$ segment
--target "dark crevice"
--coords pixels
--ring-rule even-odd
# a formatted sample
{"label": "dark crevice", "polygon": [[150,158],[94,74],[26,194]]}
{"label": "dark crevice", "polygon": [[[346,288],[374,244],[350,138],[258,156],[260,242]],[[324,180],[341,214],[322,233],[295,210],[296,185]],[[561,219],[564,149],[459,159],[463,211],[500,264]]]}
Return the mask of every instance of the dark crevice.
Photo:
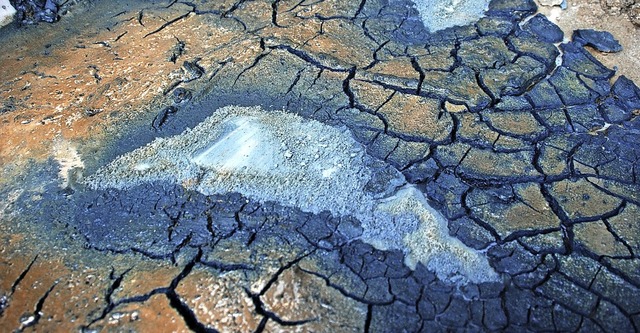
{"label": "dark crevice", "polygon": [[201,248],[198,248],[198,252],[190,262],[185,265],[183,269],[171,282],[165,295],[169,301],[171,307],[176,310],[179,315],[184,319],[186,325],[194,332],[201,332],[214,333],[219,331],[212,328],[207,327],[198,320],[197,317],[191,308],[180,299],[180,297],[175,290],[182,280],[190,274],[196,264],[200,262],[204,253]]}
{"label": "dark crevice", "polygon": [[[236,87],[235,86],[242,75],[254,68],[263,58],[269,54],[271,53],[269,52],[265,52],[267,53],[262,53],[257,56],[252,64],[241,71],[237,76],[232,85],[232,87]],[[262,46],[263,40],[261,40],[261,48]]]}
{"label": "dark crevice", "polygon": [[349,72],[348,76],[344,80],[342,85],[343,91],[348,98],[349,102],[349,107],[353,108],[355,105],[355,97],[353,93],[350,88],[350,82],[355,76],[356,72],[356,68],[352,67],[349,71]]}
{"label": "dark crevice", "polygon": [[[373,79],[374,80],[366,79],[359,79],[360,81],[377,85],[383,88],[407,95],[416,95],[416,89],[411,88],[407,87],[403,87],[383,82],[379,80]],[[426,92],[421,90],[420,96],[440,100],[443,96],[430,92]]]}
{"label": "dark crevice", "polygon": [[364,8],[364,7],[366,4],[366,0],[361,0],[360,4],[359,4],[358,8],[351,19],[351,20],[355,20],[360,14]]}
{"label": "dark crevice", "polygon": [[467,200],[468,194],[474,189],[471,187],[464,192],[463,192],[460,199],[460,203],[462,207],[465,211],[467,216],[472,220],[478,225],[490,233],[494,239],[498,242],[502,242],[502,239],[496,230],[488,223],[484,221],[479,218],[475,217],[470,206],[468,206]]}
{"label": "dark crevice", "polygon": [[92,320],[87,326],[91,326],[98,321],[104,319],[113,309],[117,304],[113,302],[112,298],[114,293],[120,286],[125,276],[132,268],[126,270],[118,276],[115,276],[115,269],[112,267],[109,277],[113,281],[105,293],[105,299],[106,305],[101,314],[97,317]]}
{"label": "dark crevice", "polygon": [[613,227],[607,218],[604,218],[603,221],[609,233],[611,233],[616,241],[620,242],[635,259],[637,256],[632,246],[623,238],[616,232],[614,231]]}
{"label": "dark crevice", "polygon": [[153,296],[161,294],[165,294],[169,291],[169,287],[160,287],[162,288],[157,288],[147,293],[142,295],[138,295],[120,299],[114,302],[114,308],[118,306],[123,304],[138,303],[142,303],[147,301]]}
{"label": "dark crevice", "polygon": [[117,36],[113,41],[113,42],[117,42],[118,41],[128,33],[128,31],[125,31],[125,32]]}
{"label": "dark crevice", "polygon": [[141,10],[138,12],[137,19],[138,23],[143,27],[145,27],[145,26],[142,21],[144,13],[143,15],[143,11],[145,10]]}
{"label": "dark crevice", "polygon": [[[194,10],[192,10],[171,20],[166,22],[160,26],[160,27],[144,35],[143,38],[145,38],[149,36],[157,33],[163,30],[167,27],[174,23],[179,21],[189,16],[193,11]],[[141,20],[142,15],[141,17],[142,12],[140,12],[139,21],[142,25]]]}
{"label": "dark crevice", "polygon": [[45,302],[48,297],[53,290],[57,285],[57,280],[45,293],[37,302],[31,319],[30,317],[27,322],[23,321],[18,331],[21,332],[26,328],[31,327],[37,325],[43,314],[42,311]]}
{"label": "dark crevice", "polygon": [[264,295],[278,279],[282,273],[289,269],[298,263],[305,258],[312,254],[314,251],[308,252],[298,256],[298,257],[279,268],[273,275],[270,280],[269,280],[258,294],[258,296]]}
{"label": "dark crevice", "polygon": [[[635,199],[631,197],[627,197],[614,192],[601,185],[594,182],[588,178],[586,178],[587,181],[596,188],[604,193],[608,195],[634,204],[638,206],[640,206],[640,200],[635,200]],[[618,180],[614,180],[618,182],[620,182]],[[600,177],[603,178],[605,177]]]}
{"label": "dark crevice", "polygon": [[[556,232],[562,229],[559,227],[555,227],[553,228],[540,229],[526,230],[521,230],[515,231],[510,234],[502,240],[502,243],[507,243],[525,237],[532,237],[551,233]],[[532,253],[535,254],[546,254],[544,253]],[[548,249],[551,250],[553,249]]]}
{"label": "dark crevice", "polygon": [[[368,300],[361,296],[356,295],[348,291],[343,287],[331,282],[329,277],[323,275],[317,272],[304,269],[300,267],[300,270],[306,273],[317,277],[325,281],[326,285],[336,290],[346,297],[352,299],[356,301],[364,304],[379,305],[388,305],[392,303],[392,301],[384,301],[376,302]],[[357,275],[361,275],[361,272],[355,272],[350,266],[349,268],[352,272]],[[362,267],[359,268],[362,269]]]}
{"label": "dark crevice", "polygon": [[411,57],[411,63],[414,69],[419,75],[419,79],[418,86],[415,93],[416,95],[420,95],[422,91],[422,85],[426,76],[424,71],[419,64],[416,58],[417,57]]}
{"label": "dark crevice", "polygon": [[369,333],[371,330],[372,314],[373,310],[373,306],[372,304],[368,304],[367,306],[367,310],[364,327],[364,331],[365,333]]}
{"label": "dark crevice", "polygon": [[17,287],[20,283],[26,276],[30,270],[37,259],[39,255],[36,255],[25,269],[17,278],[12,285],[10,295],[12,295],[15,291]]}
{"label": "dark crevice", "polygon": [[316,320],[315,318],[307,319],[303,320],[289,321],[281,319],[278,315],[273,312],[269,311],[265,308],[265,305],[258,294],[253,294],[250,290],[245,288],[245,292],[247,296],[251,298],[256,310],[256,313],[277,323],[282,326],[296,326],[303,325],[312,321]]}
{"label": "dark crevice", "polygon": [[119,16],[123,15],[127,13],[127,11],[122,11],[118,13],[111,16],[110,18],[115,18]]}
{"label": "dark crevice", "polygon": [[260,333],[264,332],[266,325],[269,319],[268,317],[264,316],[263,316],[257,328],[256,327],[255,333]]}
{"label": "dark crevice", "polygon": [[277,27],[282,27],[277,23],[278,7],[280,0],[275,0],[271,5],[272,11],[271,20],[273,25]]}
{"label": "dark crevice", "polygon": [[294,48],[288,45],[282,44],[280,45],[270,46],[267,48],[273,49],[284,50],[306,62],[320,69],[325,69],[334,72],[348,72],[354,69],[348,69],[332,68],[321,64],[321,63],[305,52]]}
{"label": "dark crevice", "polygon": [[361,69],[366,71],[372,68],[377,64],[379,63],[378,56],[378,52],[384,48],[384,47],[389,41],[387,40],[378,46],[378,47],[373,53],[373,61],[368,65]]}
{"label": "dark crevice", "polygon": [[214,261],[209,261],[201,260],[197,262],[204,266],[210,267],[215,269],[221,272],[226,272],[242,270],[244,271],[249,270],[255,270],[254,266],[246,264],[230,264]]}
{"label": "dark crevice", "polygon": [[208,83],[212,81],[214,77],[216,77],[219,72],[230,62],[232,61],[230,60],[226,60],[222,62],[219,62],[218,64],[219,66],[212,72],[208,79]]}
{"label": "dark crevice", "polygon": [[194,332],[201,333],[217,333],[218,331],[212,328],[209,328],[199,321],[197,317],[191,308],[183,302],[174,290],[170,290],[165,294],[168,300],[170,305],[183,319],[188,328]]}
{"label": "dark crevice", "polygon": [[302,68],[302,69],[298,71],[295,78],[292,83],[288,88],[285,94],[286,95],[290,93],[297,84],[301,78],[302,74],[306,69],[307,68]]}

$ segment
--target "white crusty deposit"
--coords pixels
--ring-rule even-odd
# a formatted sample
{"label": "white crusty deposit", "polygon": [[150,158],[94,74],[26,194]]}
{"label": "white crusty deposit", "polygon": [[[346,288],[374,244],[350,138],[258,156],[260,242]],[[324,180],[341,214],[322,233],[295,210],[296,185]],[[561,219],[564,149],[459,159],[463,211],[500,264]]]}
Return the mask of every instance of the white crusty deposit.
{"label": "white crusty deposit", "polygon": [[488,8],[489,0],[414,0],[415,7],[419,12],[422,20],[425,26],[430,32],[434,32],[456,26],[462,26],[474,23],[483,17]]}
{"label": "white crusty deposit", "polygon": [[[8,0],[0,0],[0,27],[10,24],[13,20],[16,13],[15,9]],[[4,47],[9,47],[8,45]]]}
{"label": "white crusty deposit", "polygon": [[363,231],[362,240],[380,249],[399,249],[405,251],[407,265],[414,268],[417,262],[422,262],[446,280],[481,282],[497,279],[497,275],[489,265],[485,257],[449,235],[445,219],[429,206],[422,193],[412,186],[406,184],[400,172],[392,182],[392,193],[372,193],[365,190],[375,171],[370,165],[364,147],[354,140],[346,128],[336,128],[283,111],[265,111],[258,107],[229,106],[220,109],[196,127],[170,138],[159,138],[145,146],[119,157],[87,179],[87,184],[95,189],[104,188],[124,189],[144,183],[161,181],[177,183],[207,195],[237,192],[260,202],[273,201],[283,205],[314,213],[329,211],[335,216],[354,216],[362,222]]}

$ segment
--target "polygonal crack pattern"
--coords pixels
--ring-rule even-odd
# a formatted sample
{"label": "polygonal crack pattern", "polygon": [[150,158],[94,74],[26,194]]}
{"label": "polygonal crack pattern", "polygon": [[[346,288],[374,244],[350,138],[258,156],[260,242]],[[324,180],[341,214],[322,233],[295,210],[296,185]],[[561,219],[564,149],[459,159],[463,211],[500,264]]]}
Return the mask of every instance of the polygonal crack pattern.
{"label": "polygonal crack pattern", "polygon": [[[85,244],[85,251],[112,257],[133,255],[155,267],[110,268],[84,274],[61,268],[53,271],[60,276],[46,277],[44,257],[31,257],[3,275],[0,287],[0,326],[24,331],[50,329],[55,322],[90,331],[118,331],[162,325],[171,331],[226,332],[301,331],[540,331],[640,331],[640,203],[639,192],[640,89],[622,75],[610,83],[615,73],[601,64],[579,43],[567,42],[556,48],[558,29],[540,15],[526,25],[521,23],[537,11],[532,0],[492,0],[486,15],[476,23],[429,34],[408,1],[206,1],[139,3],[108,18],[110,41],[99,44],[106,54],[78,43],[77,51],[92,55],[94,64],[72,79],[85,80],[99,93],[88,97],[84,117],[107,122],[102,109],[116,110],[129,91],[143,99],[153,91],[161,91],[153,104],[161,113],[144,115],[149,122],[131,125],[142,139],[179,133],[221,105],[261,105],[265,110],[281,108],[335,126],[346,126],[370,155],[395,167],[449,220],[449,232],[470,247],[483,252],[500,276],[500,282],[460,285],[442,282],[422,264],[410,271],[401,252],[379,250],[359,240],[363,229],[355,218],[308,213],[271,202],[258,203],[236,193],[206,196],[175,185],[152,183],[125,190],[89,190],[70,183],[63,192],[52,177],[45,189],[25,190],[1,217],[26,220],[46,232],[56,223],[64,226],[63,236]],[[39,89],[71,82],[72,66],[53,76],[51,68],[39,64],[20,75],[29,78],[29,88],[20,79],[5,83],[1,116],[8,117],[34,102],[17,88]],[[142,51],[154,45],[150,60],[158,64],[158,81],[142,83],[118,75],[119,66],[142,66],[124,55],[133,43]],[[70,299],[85,303],[87,314],[71,316],[66,308]],[[116,156],[139,145],[130,142],[115,146],[105,156]],[[69,285],[85,289],[95,299],[78,298]]]}

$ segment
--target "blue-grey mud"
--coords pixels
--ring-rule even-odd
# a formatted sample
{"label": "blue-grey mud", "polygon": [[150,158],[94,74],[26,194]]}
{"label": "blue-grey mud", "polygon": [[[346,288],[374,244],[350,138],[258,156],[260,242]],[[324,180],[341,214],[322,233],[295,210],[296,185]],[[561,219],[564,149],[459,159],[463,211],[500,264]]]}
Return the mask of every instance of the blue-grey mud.
{"label": "blue-grey mud", "polygon": [[[325,1],[132,1],[75,2],[52,24],[7,26],[0,30],[2,160],[0,227],[3,271],[0,275],[0,326],[10,331],[128,331],[266,332],[613,331],[640,331],[640,206],[639,189],[640,89],[629,79],[602,65],[590,52],[619,51],[612,36],[587,30],[568,37],[526,0],[443,1],[442,15],[429,11],[428,3],[399,0]],[[471,8],[477,10],[452,27],[428,20]]]}

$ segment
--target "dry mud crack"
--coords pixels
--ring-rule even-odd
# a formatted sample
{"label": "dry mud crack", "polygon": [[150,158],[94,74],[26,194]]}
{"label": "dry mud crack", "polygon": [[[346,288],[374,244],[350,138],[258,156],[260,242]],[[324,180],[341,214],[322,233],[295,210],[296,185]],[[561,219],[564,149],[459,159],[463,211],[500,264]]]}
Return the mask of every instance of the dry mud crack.
{"label": "dry mud crack", "polygon": [[68,3],[54,24],[3,27],[0,31],[0,161],[2,168],[0,195],[0,327],[7,331],[63,331],[332,332],[545,331],[632,332],[640,330],[640,150],[640,89],[630,78],[600,63],[608,36],[586,32],[573,39],[540,13],[532,0],[413,2],[403,0],[323,1],[173,1],[139,2],[120,0]]}

